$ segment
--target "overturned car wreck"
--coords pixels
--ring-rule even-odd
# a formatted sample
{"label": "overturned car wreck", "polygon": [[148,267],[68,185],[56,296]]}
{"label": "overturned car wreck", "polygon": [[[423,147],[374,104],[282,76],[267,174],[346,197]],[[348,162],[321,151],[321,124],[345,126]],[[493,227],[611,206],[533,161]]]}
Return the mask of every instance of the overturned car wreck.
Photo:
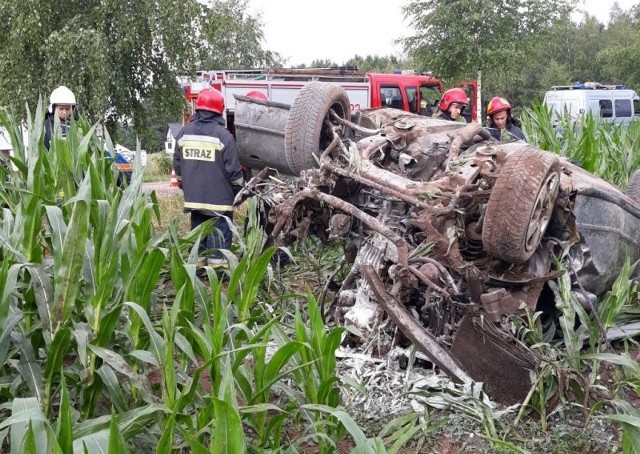
{"label": "overturned car wreck", "polygon": [[[272,240],[282,247],[311,234],[343,243],[346,276],[334,285],[330,309],[335,322],[353,324],[366,333],[388,316],[417,348],[456,382],[484,381],[489,396],[508,404],[522,401],[530,387],[529,371],[537,366],[538,358],[501,327],[508,315],[540,310],[552,319],[556,303],[545,283],[570,272],[573,295],[590,312],[600,296],[610,289],[627,257],[634,263],[640,256],[640,206],[634,193],[629,195],[562,158],[521,142],[495,142],[479,124],[466,125],[424,117],[394,109],[372,109],[350,114],[347,96],[336,84],[309,83],[290,107],[238,96],[236,123],[241,160],[255,167],[256,147],[249,147],[260,130],[284,145],[282,152],[272,151],[264,164],[299,177],[287,184],[262,184],[276,173],[267,167],[248,183],[236,202],[261,193],[270,203],[269,222],[273,224]],[[256,125],[266,117],[275,129]]]}

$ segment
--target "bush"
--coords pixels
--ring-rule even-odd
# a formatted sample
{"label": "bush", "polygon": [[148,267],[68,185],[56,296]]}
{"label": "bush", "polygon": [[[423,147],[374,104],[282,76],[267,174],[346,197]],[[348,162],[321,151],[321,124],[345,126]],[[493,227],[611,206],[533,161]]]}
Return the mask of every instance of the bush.
{"label": "bush", "polygon": [[152,154],[149,154],[147,158],[147,164],[144,173],[144,180],[147,182],[160,181],[164,181],[168,179],[171,173],[173,166],[173,155],[164,153],[156,153]]}

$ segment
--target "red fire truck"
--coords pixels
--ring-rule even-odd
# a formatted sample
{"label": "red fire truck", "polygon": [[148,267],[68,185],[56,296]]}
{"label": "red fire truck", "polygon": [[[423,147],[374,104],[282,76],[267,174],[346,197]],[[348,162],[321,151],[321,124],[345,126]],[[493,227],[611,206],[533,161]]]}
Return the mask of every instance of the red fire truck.
{"label": "red fire truck", "polygon": [[[313,81],[336,82],[345,89],[349,97],[352,112],[361,109],[380,107],[392,107],[419,114],[422,106],[427,106],[427,112],[435,107],[443,91],[443,84],[441,80],[429,74],[418,74],[413,71],[400,71],[391,74],[362,72],[353,67],[337,67],[332,68],[233,70],[221,70],[199,71],[195,78],[181,78],[180,83],[186,98],[193,105],[198,94],[204,87],[213,86],[224,94],[228,126],[233,133],[235,104],[235,95],[245,95],[251,91],[259,91],[266,95],[269,100],[289,105],[293,103],[298,92],[306,83]],[[474,80],[459,84],[468,93],[470,103],[466,113],[469,120],[477,120],[478,86]]]}

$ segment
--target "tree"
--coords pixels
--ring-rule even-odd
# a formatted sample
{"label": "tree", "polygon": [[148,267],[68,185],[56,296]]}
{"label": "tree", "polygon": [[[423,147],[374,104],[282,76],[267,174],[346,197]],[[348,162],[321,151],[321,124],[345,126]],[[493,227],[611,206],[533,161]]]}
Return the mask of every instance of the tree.
{"label": "tree", "polygon": [[368,55],[364,57],[357,55],[345,63],[349,66],[355,66],[362,71],[387,73],[391,72],[395,69],[403,68],[404,69],[408,69],[399,59],[393,56],[388,56]]}
{"label": "tree", "polygon": [[[260,19],[243,14],[241,10],[246,7],[247,0],[238,2],[217,0],[204,4],[196,0],[177,2],[166,0],[68,0],[63,3],[34,0],[3,0],[0,4],[0,76],[4,87],[0,94],[0,104],[21,113],[25,102],[34,107],[39,96],[46,97],[58,84],[68,85],[76,94],[80,111],[92,121],[103,119],[111,125],[125,118],[131,120],[138,131],[161,119],[165,123],[169,115],[179,113],[183,101],[176,77],[180,74],[193,74],[200,65],[218,64],[237,67],[251,63],[256,65],[276,63],[278,55],[261,49],[262,33]],[[143,106],[146,101],[152,101],[153,112]]]}
{"label": "tree", "polygon": [[602,77],[601,81],[606,83],[617,84],[623,83],[634,86],[640,86],[640,77],[636,71],[640,62],[640,21],[629,14],[622,13],[619,9],[613,8],[611,12],[611,20],[604,34],[605,38],[599,44],[594,66],[599,68]]}
{"label": "tree", "polygon": [[524,62],[528,60],[528,53],[539,41],[538,35],[566,17],[576,0],[413,0],[403,10],[416,34],[402,40],[405,50],[421,66],[431,68],[434,73],[450,83],[463,79],[475,77],[477,70],[482,69],[486,88],[495,89],[494,79],[503,80],[521,76],[520,71]]}
{"label": "tree", "polygon": [[281,66],[283,59],[278,53],[263,49],[262,44],[264,37],[262,29],[261,16],[254,17],[246,13],[249,1],[245,0],[230,1],[212,0],[208,9],[216,14],[207,14],[202,24],[202,31],[205,41],[201,49],[200,68],[216,69],[220,68],[231,69],[243,69]]}
{"label": "tree", "polygon": [[595,58],[599,51],[605,47],[606,35],[605,26],[601,23],[593,16],[585,14],[581,22],[574,26],[570,40],[570,54],[567,60],[570,64],[572,81],[600,81],[602,77],[600,66],[594,64]]}

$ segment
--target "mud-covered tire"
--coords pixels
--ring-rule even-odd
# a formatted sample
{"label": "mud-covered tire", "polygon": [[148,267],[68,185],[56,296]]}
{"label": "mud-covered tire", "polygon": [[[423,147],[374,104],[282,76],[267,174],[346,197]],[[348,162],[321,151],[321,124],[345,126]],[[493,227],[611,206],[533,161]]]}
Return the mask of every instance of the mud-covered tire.
{"label": "mud-covered tire", "polygon": [[536,250],[549,224],[557,197],[560,183],[560,163],[557,156],[527,147],[510,155],[499,174],[486,206],[482,235],[483,247],[490,256],[510,263],[519,264],[528,260]]}
{"label": "mud-covered tire", "polygon": [[632,175],[629,181],[629,185],[626,194],[633,199],[638,202],[640,202],[640,170],[636,170]]}
{"label": "mud-covered tire", "polygon": [[301,89],[291,107],[287,120],[285,130],[285,147],[286,161],[293,172],[297,174],[306,169],[317,167],[317,161],[314,155],[320,156],[333,139],[332,131],[325,123],[325,119],[329,113],[330,108],[334,110],[339,117],[350,121],[350,103],[346,91],[338,84],[314,81],[307,84]]}

